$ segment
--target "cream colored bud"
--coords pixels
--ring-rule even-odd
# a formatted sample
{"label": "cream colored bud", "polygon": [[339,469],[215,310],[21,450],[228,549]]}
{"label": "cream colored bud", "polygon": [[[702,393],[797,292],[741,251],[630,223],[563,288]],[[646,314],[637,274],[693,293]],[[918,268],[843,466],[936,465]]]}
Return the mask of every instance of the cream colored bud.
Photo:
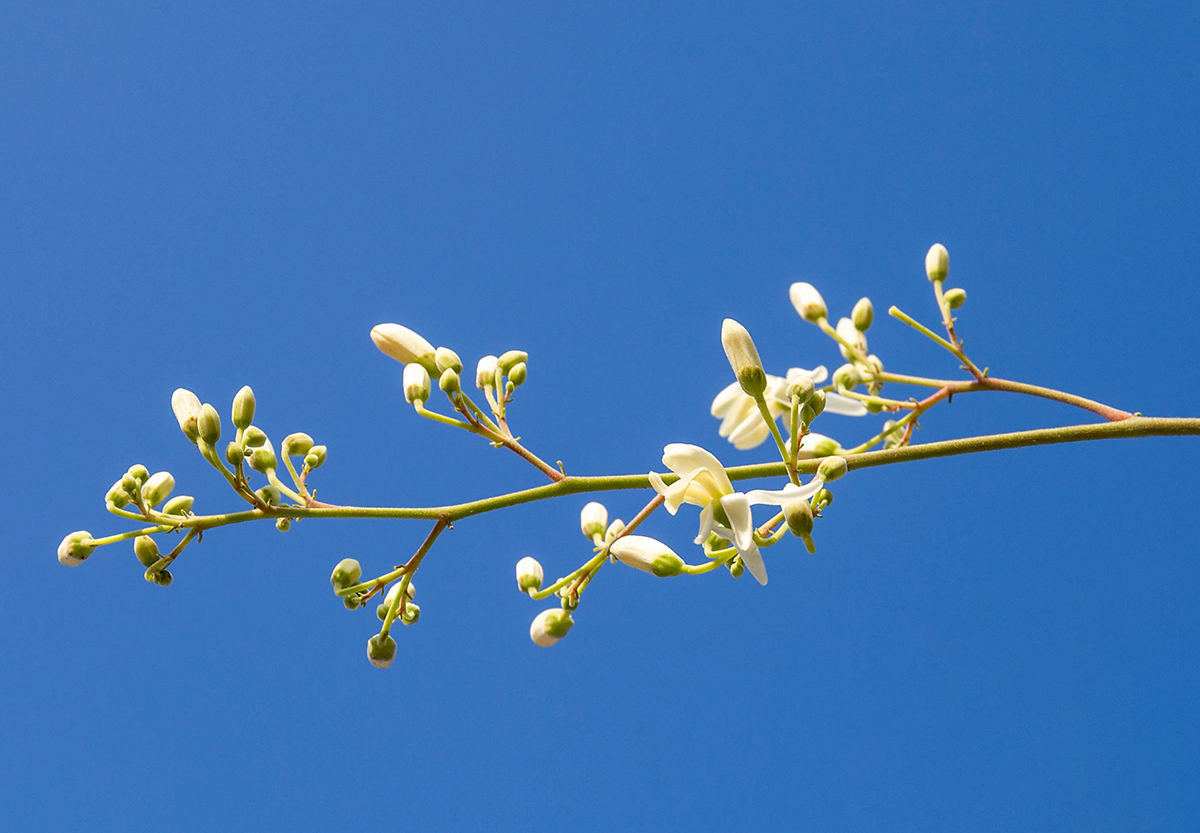
{"label": "cream colored bud", "polygon": [[197,420],[201,406],[200,400],[194,393],[182,388],[174,390],[171,399],[172,409],[182,431],[195,444],[199,436],[197,425]]}
{"label": "cream colored bud", "polygon": [[60,563],[66,566],[77,566],[90,556],[97,546],[90,532],[84,531],[76,531],[64,537],[57,550],[57,556]]}
{"label": "cream colored bud", "polygon": [[761,397],[766,388],[767,381],[760,357],[751,336],[745,327],[735,320],[727,318],[723,322],[721,332],[722,344],[728,360],[743,391],[753,397]]}
{"label": "cream colored bud", "polygon": [[451,395],[458,393],[461,389],[460,379],[458,374],[453,368],[448,368],[442,372],[439,381],[439,388],[444,392]]}
{"label": "cream colored bud", "polygon": [[628,535],[614,542],[609,550],[618,560],[627,565],[660,577],[676,576],[684,572],[685,563],[675,552],[658,540],[644,536]]}
{"label": "cream colored bud", "polygon": [[197,417],[197,429],[200,438],[210,446],[214,446],[219,440],[221,435],[221,424],[219,415],[214,406],[207,404],[202,405]]}
{"label": "cream colored bud", "polygon": [[593,501],[586,504],[581,511],[580,516],[581,529],[585,538],[592,542],[595,535],[604,533],[608,523],[608,515],[606,507],[601,503]]}
{"label": "cream colored bud", "polygon": [[521,362],[513,366],[508,372],[509,381],[515,386],[520,386],[527,380],[527,363]]}
{"label": "cream colored bud", "polygon": [[[392,585],[385,596],[384,604],[390,607],[399,593],[402,583],[401,579]],[[415,584],[410,581],[406,587],[406,595],[411,601],[415,596]]]}
{"label": "cream colored bud", "polygon": [[832,378],[835,385],[839,390],[851,390],[861,382],[861,375],[857,368],[853,365],[848,363],[838,368],[834,373]]}
{"label": "cream colored bud", "polygon": [[250,386],[243,386],[234,397],[232,408],[232,421],[236,429],[243,430],[251,425],[256,410],[256,401],[254,393]]}
{"label": "cream colored bud", "polygon": [[495,375],[498,365],[498,360],[496,356],[488,355],[480,359],[477,365],[476,383],[477,389],[484,390],[495,385]]}
{"label": "cream colored bud", "polygon": [[286,436],[281,444],[281,450],[284,455],[289,456],[306,456],[314,446],[314,442],[310,435],[300,432]]}
{"label": "cream colored bud", "polygon": [[927,275],[930,281],[944,281],[948,275],[949,259],[948,251],[945,246],[936,242],[928,251],[925,260],[925,267]]}
{"label": "cream colored bud", "polygon": [[541,589],[544,577],[542,565],[534,558],[526,556],[518,561],[516,567],[516,577],[519,589],[525,593],[535,592]]}
{"label": "cream colored bud", "polygon": [[461,360],[456,352],[447,347],[438,347],[435,353],[435,364],[438,371],[443,372],[448,369],[452,369],[456,373],[461,374],[463,367]]}
{"label": "cream colored bud", "polygon": [[404,365],[415,363],[422,365],[430,373],[437,373],[436,351],[430,343],[414,331],[395,323],[386,323],[375,326],[371,332],[372,339],[380,351]]}
{"label": "cream colored bud", "polygon": [[[840,318],[836,328],[837,334],[845,341],[852,345],[861,353],[865,354],[867,349],[867,341],[865,335],[857,328],[852,320],[848,318]],[[839,350],[844,358],[849,359],[857,358],[839,341]]]}
{"label": "cream colored bud", "polygon": [[128,469],[126,474],[134,479],[138,486],[145,483],[149,477],[149,473],[146,467],[140,464],[135,464]]}
{"label": "cream colored bud", "polygon": [[818,468],[817,472],[817,476],[827,483],[834,481],[845,475],[848,471],[848,465],[846,460],[840,456],[830,456],[823,459]]}
{"label": "cream colored bud", "polygon": [[413,362],[405,366],[403,374],[403,385],[406,402],[410,404],[427,401],[431,391],[431,379],[428,371],[423,365]]}
{"label": "cream colored bud", "polygon": [[165,500],[174,489],[175,483],[173,476],[169,472],[162,471],[151,475],[141,489],[142,500],[147,507],[153,507]]}
{"label": "cream colored bud", "polygon": [[813,395],[815,390],[815,386],[811,378],[804,376],[799,376],[796,380],[788,384],[785,394],[789,400],[794,400],[801,405],[805,404]]}
{"label": "cream colored bud", "polygon": [[132,498],[130,491],[126,489],[124,482],[123,480],[115,482],[105,496],[106,503],[111,503],[116,508],[121,508],[127,505],[131,502]]}
{"label": "cream colored bud", "polygon": [[194,502],[194,497],[185,495],[179,495],[168,500],[161,510],[165,515],[172,515],[185,516],[190,512]]}
{"label": "cream colored bud", "polygon": [[958,309],[963,306],[967,298],[967,294],[963,288],[952,288],[945,292],[944,298],[948,306],[952,309]]}
{"label": "cream colored bud", "polygon": [[508,374],[513,367],[520,363],[528,363],[528,355],[525,351],[511,350],[500,355],[497,360],[497,365],[502,373]]}
{"label": "cream colored bud", "polygon": [[623,521],[619,518],[612,521],[605,532],[605,540],[610,541],[614,539],[624,531],[625,525]]}
{"label": "cream colored bud", "polygon": [[574,624],[573,619],[568,611],[558,608],[551,608],[540,613],[531,623],[530,634],[532,641],[540,647],[549,647],[564,637]]}
{"label": "cream colored bud", "polygon": [[828,316],[827,308],[825,302],[820,294],[813,285],[805,282],[798,282],[792,284],[789,290],[789,297],[794,307],[800,316],[806,320],[815,323]]}
{"label": "cream colored bud", "polygon": [[161,556],[158,546],[154,539],[148,536],[140,536],[134,539],[134,549],[135,555],[144,568],[148,568],[157,562]]}
{"label": "cream colored bud", "polygon": [[856,328],[860,331],[865,333],[870,327],[873,321],[873,305],[869,298],[863,297],[854,306],[851,317]]}

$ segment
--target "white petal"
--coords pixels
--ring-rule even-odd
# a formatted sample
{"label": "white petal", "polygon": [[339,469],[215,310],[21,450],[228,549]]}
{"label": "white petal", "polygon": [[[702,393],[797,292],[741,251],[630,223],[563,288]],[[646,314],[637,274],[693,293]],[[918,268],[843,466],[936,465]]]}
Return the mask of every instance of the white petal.
{"label": "white petal", "polygon": [[754,526],[749,502],[745,494],[735,493],[721,497],[721,504],[729,518],[734,536],[733,542],[740,552],[754,546],[753,536]]}
{"label": "white petal", "polygon": [[790,368],[786,377],[789,382],[794,381],[801,375],[806,376],[817,385],[823,383],[828,377],[828,372],[826,366],[819,366],[814,369],[808,370],[801,368]]}
{"label": "white petal", "polygon": [[666,495],[668,488],[658,473],[651,471],[648,475],[651,485],[659,495]]}
{"label": "white petal", "polygon": [[825,412],[849,416],[863,416],[869,413],[863,402],[831,392],[826,394],[826,401]]}
{"label": "white petal", "polygon": [[760,552],[757,546],[752,544],[750,548],[744,551],[738,550],[743,562],[754,578],[762,585],[767,585],[767,572]]}
{"label": "white petal", "polygon": [[760,414],[756,412],[750,415],[729,435],[728,439],[738,450],[744,450],[756,447],[764,442],[770,434],[769,427]]}
{"label": "white petal", "polygon": [[757,505],[777,505],[781,506],[796,500],[807,499],[821,489],[824,484],[820,477],[816,477],[807,484],[800,486],[788,483],[783,489],[777,491],[753,490],[744,494],[750,504]]}
{"label": "white petal", "polygon": [[722,465],[713,454],[698,446],[680,443],[671,443],[664,448],[663,463],[674,472],[680,473],[697,468],[702,468],[710,472],[722,494],[733,493],[734,489]]}
{"label": "white petal", "polygon": [[703,545],[707,540],[714,527],[714,515],[713,504],[706,505],[700,514],[700,525],[698,535],[694,541],[697,544]]}
{"label": "white petal", "polygon": [[739,382],[734,382],[722,390],[714,399],[710,411],[711,415],[718,418],[723,417],[740,397],[745,395],[741,389]]}
{"label": "white petal", "polygon": [[741,399],[734,404],[727,412],[719,428],[718,433],[720,437],[727,437],[748,417],[757,413],[757,406],[753,399],[747,395],[743,394]]}

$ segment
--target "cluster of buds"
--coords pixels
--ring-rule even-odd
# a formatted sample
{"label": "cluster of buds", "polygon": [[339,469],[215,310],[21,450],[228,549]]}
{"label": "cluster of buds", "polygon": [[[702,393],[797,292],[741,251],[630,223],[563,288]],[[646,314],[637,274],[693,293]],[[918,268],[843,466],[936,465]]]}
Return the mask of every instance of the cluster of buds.
{"label": "cluster of buds", "polygon": [[361,582],[362,570],[360,563],[354,558],[344,558],[335,566],[330,578],[335,594],[342,598],[345,607],[351,611],[365,607],[368,600],[393,579],[397,579],[385,593],[383,601],[376,608],[377,617],[383,623],[380,631],[368,640],[368,659],[375,667],[388,668],[396,657],[396,643],[390,632],[392,623],[398,620],[405,626],[416,624],[420,617],[420,608],[414,601],[416,589],[410,575],[401,569],[368,582]]}

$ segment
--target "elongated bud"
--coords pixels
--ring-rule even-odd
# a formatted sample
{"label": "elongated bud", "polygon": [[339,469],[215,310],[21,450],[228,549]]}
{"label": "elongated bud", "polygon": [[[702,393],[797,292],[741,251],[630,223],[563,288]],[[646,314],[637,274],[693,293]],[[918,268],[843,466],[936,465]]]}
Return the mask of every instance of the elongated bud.
{"label": "elongated bud", "polygon": [[201,406],[200,400],[194,393],[186,389],[180,388],[174,391],[171,398],[172,409],[183,433],[195,444],[199,436],[197,425],[197,419]]}
{"label": "elongated bud", "polygon": [[498,360],[496,356],[488,355],[480,359],[477,365],[476,382],[476,387],[481,390],[485,390],[495,385],[495,375],[498,365]]}
{"label": "elongated bud", "polygon": [[355,558],[346,558],[337,563],[329,579],[336,589],[341,589],[352,586],[357,583],[362,575],[362,569],[360,564]]}
{"label": "elongated bud", "polygon": [[649,537],[636,535],[628,535],[612,543],[610,551],[618,560],[627,565],[660,577],[676,576],[684,572],[685,565],[682,559],[672,550],[661,542]]}
{"label": "elongated bud", "polygon": [[788,384],[786,391],[786,395],[789,400],[794,400],[800,405],[807,403],[812,396],[815,390],[815,386],[811,378],[804,376],[800,376],[794,381]]}
{"label": "elongated bud", "polygon": [[873,318],[874,312],[872,303],[869,298],[863,296],[855,305],[852,311],[851,319],[858,330],[865,333],[870,327],[873,322]]}
{"label": "elongated bud", "polygon": [[159,549],[154,539],[149,536],[140,536],[134,539],[134,549],[135,555],[144,568],[149,568],[161,558]]}
{"label": "elongated bud", "polygon": [[519,589],[525,593],[535,592],[541,589],[544,576],[542,565],[535,559],[527,556],[520,559],[516,566],[516,577]]}
{"label": "elongated bud", "polygon": [[244,452],[242,447],[232,440],[228,444],[225,453],[226,460],[230,465],[235,467],[242,463],[244,459]]}
{"label": "elongated bud", "polygon": [[121,508],[129,504],[132,500],[132,496],[122,480],[115,482],[105,496],[106,503],[110,503],[116,508]]}
{"label": "elongated bud", "polygon": [[167,498],[175,486],[174,478],[169,472],[161,471],[151,476],[142,487],[141,491],[143,503],[148,507],[155,506]]}
{"label": "elongated bud", "polygon": [[77,566],[90,556],[97,546],[90,532],[84,531],[77,531],[65,536],[58,548],[57,555],[59,562],[66,566]]}
{"label": "elongated bud", "polygon": [[318,468],[325,463],[327,455],[327,448],[323,445],[317,445],[312,447],[305,459],[304,463],[307,468],[312,469]]}
{"label": "elongated bud", "polygon": [[949,259],[948,251],[945,246],[936,242],[928,251],[925,260],[925,267],[927,275],[930,281],[944,281],[948,275]]}
{"label": "elongated bud", "polygon": [[820,294],[813,285],[805,282],[798,282],[792,284],[789,290],[789,297],[794,307],[800,316],[810,322],[815,323],[828,316],[826,304]]}
{"label": "elongated bud", "polygon": [[761,397],[766,388],[767,380],[758,352],[749,333],[744,326],[732,319],[725,318],[722,325],[721,336],[722,344],[728,360],[744,392],[755,398]]}
{"label": "elongated bud", "polygon": [[262,446],[254,449],[249,456],[249,464],[255,470],[265,474],[276,469],[278,464],[276,456],[269,441]]}
{"label": "elongated bud", "polygon": [[840,390],[851,390],[861,382],[861,375],[857,368],[851,364],[844,364],[835,371],[833,375],[833,380],[836,387]]}
{"label": "elongated bud", "polygon": [[371,332],[371,338],[380,351],[404,365],[418,363],[431,373],[437,373],[436,351],[428,341],[410,329],[394,323],[386,323],[375,326]]}
{"label": "elongated bud", "polygon": [[127,469],[127,476],[131,477],[139,487],[147,481],[149,477],[148,469],[144,465],[136,464]]}
{"label": "elongated bud", "polygon": [[410,404],[417,402],[423,403],[428,400],[431,390],[431,378],[425,367],[418,363],[413,362],[405,366],[403,374],[403,385],[406,402]]}
{"label": "elongated bud", "polygon": [[521,362],[513,366],[508,373],[508,377],[514,386],[520,386],[527,380],[527,363]]}
{"label": "elongated bud", "polygon": [[384,637],[377,633],[368,640],[367,656],[372,666],[379,668],[387,668],[394,662],[397,651],[396,641],[389,635]]}
{"label": "elongated bud", "polygon": [[265,445],[268,441],[267,434],[257,427],[252,425],[245,430],[243,436],[243,445],[247,448],[256,448]]}
{"label": "elongated bud", "polygon": [[[856,327],[850,318],[840,318],[836,328],[837,334],[846,342],[853,346],[861,353],[865,353],[867,349],[867,341],[865,335]],[[839,341],[839,350],[845,359],[857,358]]]}
{"label": "elongated bud", "polygon": [[197,419],[197,427],[199,436],[206,443],[211,446],[215,445],[219,440],[221,435],[221,424],[219,415],[214,407],[210,404],[203,404],[200,409]]}
{"label": "elongated bud", "polygon": [[957,309],[963,306],[967,298],[967,294],[963,288],[953,288],[945,292],[944,298],[948,306],[952,309]]}
{"label": "elongated bud", "polygon": [[185,495],[179,495],[167,501],[162,510],[164,514],[171,515],[186,516],[190,511],[194,503],[194,497]]}
{"label": "elongated bud", "polygon": [[530,636],[533,642],[540,647],[549,647],[564,637],[574,624],[573,619],[568,611],[558,608],[551,608],[540,613],[531,623]]}
{"label": "elongated bud", "polygon": [[596,534],[603,535],[608,523],[608,515],[606,507],[601,503],[593,501],[586,504],[581,511],[580,517],[581,529],[584,536],[591,542]]}
{"label": "elongated bud", "polygon": [[463,366],[458,354],[449,348],[443,347],[438,347],[435,354],[435,363],[438,371],[443,372],[448,369],[452,369],[456,373],[461,374]]}
{"label": "elongated bud", "polygon": [[806,500],[796,500],[784,505],[783,509],[788,527],[793,535],[803,538],[811,535],[814,525],[814,521],[811,508]]}
{"label": "elongated bud", "polygon": [[439,388],[444,392],[450,395],[457,393],[461,390],[460,378],[457,372],[452,368],[448,368],[442,372],[439,381]]}
{"label": "elongated bud", "polygon": [[314,445],[313,440],[309,435],[300,432],[291,434],[284,438],[281,444],[281,449],[282,453],[288,456],[303,456],[307,455]]}
{"label": "elongated bud", "polygon": [[519,363],[527,363],[528,359],[528,355],[525,351],[511,350],[500,355],[497,360],[497,364],[502,373],[507,374]]}
{"label": "elongated bud", "polygon": [[817,476],[827,483],[834,481],[845,475],[848,471],[848,465],[846,459],[840,456],[831,456],[823,459],[818,467]]}
{"label": "elongated bud", "polygon": [[249,427],[252,423],[256,408],[256,401],[254,393],[250,386],[243,386],[234,397],[232,408],[232,422],[236,429],[243,430]]}

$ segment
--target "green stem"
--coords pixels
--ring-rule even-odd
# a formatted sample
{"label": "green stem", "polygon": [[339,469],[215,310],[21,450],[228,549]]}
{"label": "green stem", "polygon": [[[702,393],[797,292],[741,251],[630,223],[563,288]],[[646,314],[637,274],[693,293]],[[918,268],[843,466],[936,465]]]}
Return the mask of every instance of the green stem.
{"label": "green stem", "polygon": [[437,522],[413,557],[404,565],[405,569],[400,587],[387,612],[380,633],[382,637],[386,638],[395,619],[399,612],[401,605],[408,606],[407,589],[413,575],[419,567],[421,561],[433,545],[439,536],[449,525],[449,519],[443,516],[438,518]]}
{"label": "green stem", "polygon": [[790,455],[778,428],[775,419],[770,412],[764,396],[760,394],[754,398],[763,419],[767,424],[776,444],[782,460],[788,468],[790,481],[799,486],[798,477],[792,469]]}

